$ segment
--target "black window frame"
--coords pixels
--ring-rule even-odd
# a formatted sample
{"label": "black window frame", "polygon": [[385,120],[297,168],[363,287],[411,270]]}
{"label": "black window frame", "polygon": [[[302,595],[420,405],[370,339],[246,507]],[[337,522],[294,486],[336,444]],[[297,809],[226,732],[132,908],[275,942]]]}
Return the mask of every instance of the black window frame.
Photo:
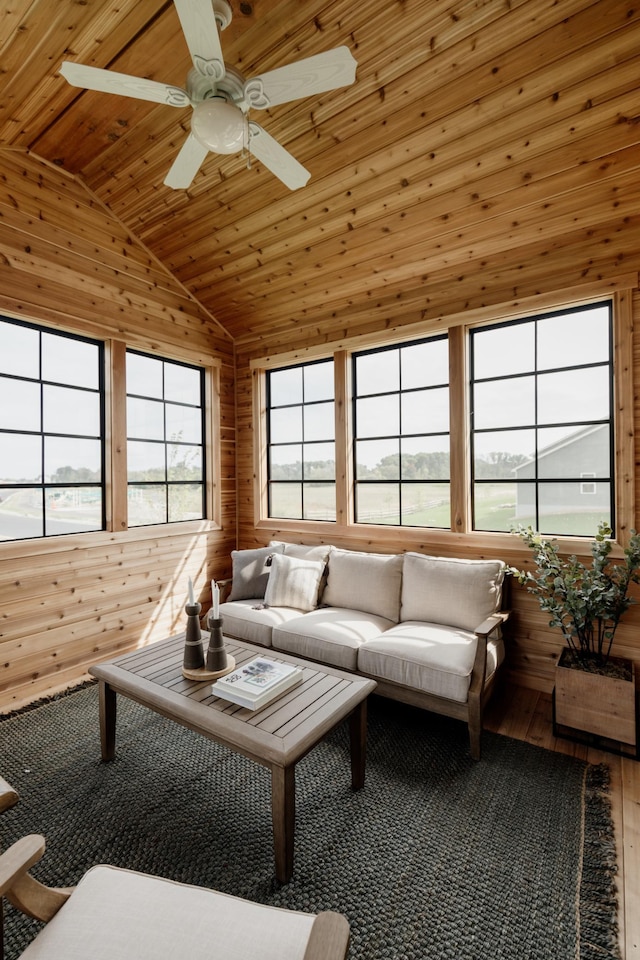
{"label": "black window frame", "polygon": [[[398,485],[398,523],[384,522],[384,526],[407,529],[422,529],[449,530],[451,526],[451,499],[449,495],[449,510],[448,523],[441,525],[409,524],[403,521],[403,488],[419,485],[425,487],[446,484],[451,494],[451,423],[449,418],[448,430],[416,433],[403,433],[402,416],[402,397],[427,390],[440,390],[446,387],[449,401],[451,388],[449,363],[447,364],[446,377],[442,383],[426,386],[410,387],[404,388],[402,384],[401,350],[443,340],[447,343],[447,357],[449,357],[449,339],[448,332],[395,343],[360,351],[355,351],[351,354],[353,391],[352,399],[353,483],[353,500],[352,505],[354,520],[356,524],[373,525],[381,521],[375,519],[363,520],[358,515],[358,487],[382,483]],[[415,479],[403,478],[401,445],[403,440],[419,436],[446,437],[449,454],[448,478],[426,479]],[[399,461],[397,480],[393,479],[386,480],[358,478],[357,449],[358,442],[365,439],[388,440],[397,440]],[[357,408],[358,400],[386,396],[399,396],[399,429],[397,434],[381,435],[375,438],[368,438],[359,437]],[[358,386],[357,361],[361,357],[398,351],[399,364],[398,377],[398,389],[389,390],[359,395]]]}
{"label": "black window frame", "polygon": [[[615,535],[616,525],[616,462],[615,458],[616,438],[615,407],[615,358],[614,303],[609,297],[598,301],[560,309],[554,309],[517,318],[471,328],[469,347],[469,418],[468,422],[470,454],[471,533],[506,532],[500,529],[476,525],[476,485],[489,484],[513,484],[513,480],[496,478],[490,479],[476,478],[475,437],[484,432],[496,432],[518,429],[532,429],[535,434],[534,476],[525,481],[535,485],[535,517],[531,527],[540,531],[540,487],[560,482],[583,483],[585,478],[578,473],[573,477],[539,477],[539,459],[538,434],[541,429],[550,429],[575,425],[573,421],[564,421],[560,419],[556,422],[540,424],[538,420],[538,378],[542,375],[599,367],[608,367],[609,417],[575,422],[576,426],[585,426],[607,424],[609,431],[609,475],[595,478],[595,482],[609,484],[609,524]],[[537,363],[537,349],[534,349],[535,367],[530,371],[485,378],[474,378],[475,337],[489,330],[533,323],[537,346],[537,322],[548,319],[607,307],[608,313],[608,359],[595,363],[571,364],[560,364],[556,367],[539,369]],[[534,390],[536,411],[533,424],[511,427],[475,429],[475,384],[533,375],[536,381]],[[543,530],[544,536],[561,537],[592,538],[595,533],[556,532]]]}
{"label": "black window frame", "polygon": [[[42,533],[7,539],[0,537],[0,543],[11,543],[37,539],[51,539],[62,536],[76,536],[105,531],[107,527],[106,476],[106,401],[105,378],[105,346],[103,341],[93,338],[52,328],[44,325],[0,314],[0,322],[32,330],[38,334],[38,379],[17,374],[4,373],[0,374],[3,379],[39,384],[40,390],[40,430],[10,429],[1,428],[2,434],[39,436],[40,440],[40,450],[41,478],[39,482],[0,483],[0,497],[4,490],[33,489],[38,491],[41,499],[42,517]],[[69,434],[59,431],[44,430],[44,388],[48,386],[77,390],[99,396],[99,435]],[[95,388],[75,385],[57,380],[43,378],[43,334],[65,340],[89,344],[98,350],[98,382]],[[97,440],[100,445],[100,469],[101,479],[97,481],[53,481],[45,479],[45,441],[47,437],[63,437],[69,439],[80,439]],[[76,531],[47,532],[47,491],[58,489],[98,489],[101,495],[100,525]]]}
{"label": "black window frame", "polygon": [[[267,517],[271,520],[298,520],[308,522],[337,523],[336,450],[337,439],[335,429],[335,415],[333,436],[325,440],[305,441],[304,430],[304,408],[310,406],[332,403],[335,411],[336,400],[335,393],[335,358],[331,356],[308,361],[271,368],[266,371],[266,441],[267,489]],[[271,446],[286,446],[286,443],[273,444],[271,430],[271,410],[302,407],[302,436],[300,440],[291,441],[290,446],[302,446],[301,476],[298,480],[285,479],[279,480],[273,478],[271,464]],[[305,443],[334,443],[334,469],[333,478],[306,479],[304,475],[304,453]],[[298,369],[302,371],[302,400],[287,404],[272,404],[271,377],[277,373]],[[333,375],[333,391],[331,397],[317,400],[305,400],[304,370],[321,364],[331,364]],[[331,485],[334,490],[334,517],[310,518],[305,516],[305,491],[315,485]],[[301,517],[282,516],[272,512],[272,492],[275,486],[293,483],[300,484],[301,508]]]}
{"label": "black window frame", "polygon": [[[164,460],[165,480],[130,480],[127,467],[127,505],[129,501],[129,492],[132,487],[164,487],[165,499],[165,519],[132,524],[128,518],[128,527],[132,529],[202,520],[207,519],[207,458],[206,453],[209,440],[207,435],[206,400],[206,372],[204,366],[133,348],[126,347],[126,355],[136,355],[162,363],[162,398],[154,397],[130,392],[128,378],[126,376],[125,403],[130,399],[151,400],[162,403],[164,439],[130,436],[127,423],[126,437],[127,449],[130,442],[152,443],[164,447]],[[167,425],[166,408],[167,404],[189,407],[193,410],[194,405],[167,399],[165,395],[165,364],[196,370],[200,375],[199,406],[201,417],[201,443],[173,441],[167,438]],[[170,488],[180,486],[192,486],[196,481],[190,480],[169,480],[168,449],[170,445],[199,446],[201,450],[202,478],[199,482],[201,486],[201,516],[197,518],[188,518],[170,519]]]}

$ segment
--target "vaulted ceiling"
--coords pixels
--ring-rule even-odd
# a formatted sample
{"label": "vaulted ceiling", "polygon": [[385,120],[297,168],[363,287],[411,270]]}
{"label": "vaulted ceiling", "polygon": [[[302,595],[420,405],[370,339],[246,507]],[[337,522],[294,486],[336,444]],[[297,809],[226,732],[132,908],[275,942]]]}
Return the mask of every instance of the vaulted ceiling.
{"label": "vaulted ceiling", "polygon": [[374,310],[390,324],[437,312],[455,289],[459,308],[481,305],[485,284],[525,296],[550,283],[639,267],[628,254],[640,236],[640,9],[616,0],[400,0],[231,0],[233,19],[221,36],[225,63],[249,77],[344,44],[358,61],[355,84],[250,114],[311,172],[307,186],[291,191],[256,159],[209,154],[188,190],[172,190],[162,182],[189,132],[191,110],[71,87],[58,72],[64,59],[184,87],[192,63],[172,0],[6,0],[0,6],[0,144],[26,149],[78,176],[240,342],[296,335],[295,330],[357,329]]}

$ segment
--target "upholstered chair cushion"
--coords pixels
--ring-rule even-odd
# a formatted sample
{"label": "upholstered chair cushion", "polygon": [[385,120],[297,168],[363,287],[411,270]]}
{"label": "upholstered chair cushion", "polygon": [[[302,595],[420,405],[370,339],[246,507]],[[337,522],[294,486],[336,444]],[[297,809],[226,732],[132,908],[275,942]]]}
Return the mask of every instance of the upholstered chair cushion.
{"label": "upholstered chair cushion", "polygon": [[505,562],[498,560],[476,560],[454,559],[427,556],[408,552],[404,557],[402,588],[401,621],[423,621],[429,623],[437,623],[472,631],[500,608],[505,570]]}
{"label": "upholstered chair cushion", "polygon": [[329,559],[328,580],[322,599],[324,605],[362,611],[394,622],[398,622],[400,614],[400,597],[403,559],[402,555],[383,555],[332,548]]}
{"label": "upholstered chair cushion", "polygon": [[182,884],[152,876],[106,866],[96,866],[86,873],[67,902],[22,954],[22,960],[145,960],[169,960],[173,958],[209,960],[222,954],[226,960],[303,960],[314,916],[251,902],[200,887]]}

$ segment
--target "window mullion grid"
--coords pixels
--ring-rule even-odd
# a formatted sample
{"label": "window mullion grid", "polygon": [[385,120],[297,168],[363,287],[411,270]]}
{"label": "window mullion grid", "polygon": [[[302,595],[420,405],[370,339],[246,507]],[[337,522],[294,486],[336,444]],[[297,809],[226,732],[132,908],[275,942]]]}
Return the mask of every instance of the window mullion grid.
{"label": "window mullion grid", "polygon": [[41,471],[40,480],[41,484],[40,495],[42,515],[42,533],[47,536],[46,488],[45,471],[45,435],[44,412],[44,394],[42,344],[42,331],[38,331],[38,375],[40,407],[40,449]]}

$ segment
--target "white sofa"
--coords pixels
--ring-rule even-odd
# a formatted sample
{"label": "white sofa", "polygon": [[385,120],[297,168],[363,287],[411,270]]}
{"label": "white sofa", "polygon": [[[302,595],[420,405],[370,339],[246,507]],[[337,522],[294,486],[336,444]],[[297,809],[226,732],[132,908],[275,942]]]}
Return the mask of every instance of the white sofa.
{"label": "white sofa", "polygon": [[436,557],[410,552],[392,555],[359,552],[331,546],[307,546],[276,541],[261,549],[232,551],[233,575],[220,608],[225,635],[367,676],[377,681],[377,693],[468,722],[472,757],[480,759],[483,708],[493,689],[496,674],[504,659],[502,595],[506,566],[502,560],[470,560]]}

